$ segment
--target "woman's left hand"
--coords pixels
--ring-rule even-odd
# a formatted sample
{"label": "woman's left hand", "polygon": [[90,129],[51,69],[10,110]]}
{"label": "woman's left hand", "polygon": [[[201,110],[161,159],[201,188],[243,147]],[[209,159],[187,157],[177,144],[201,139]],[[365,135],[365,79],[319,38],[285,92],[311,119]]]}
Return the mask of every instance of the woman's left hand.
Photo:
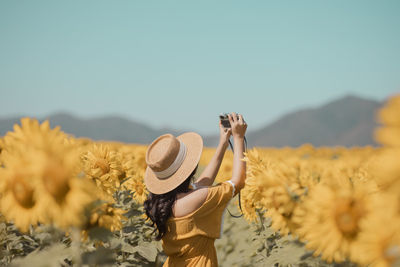
{"label": "woman's left hand", "polygon": [[227,145],[230,137],[232,133],[232,132],[231,128],[224,128],[222,125],[221,121],[219,121],[220,133],[220,144]]}

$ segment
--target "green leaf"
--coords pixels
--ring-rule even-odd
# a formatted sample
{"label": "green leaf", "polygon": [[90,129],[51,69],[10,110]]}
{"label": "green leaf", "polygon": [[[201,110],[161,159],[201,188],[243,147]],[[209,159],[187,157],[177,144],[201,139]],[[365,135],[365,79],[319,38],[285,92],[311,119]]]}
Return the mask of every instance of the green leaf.
{"label": "green leaf", "polygon": [[61,263],[65,261],[63,260],[71,256],[71,250],[62,244],[56,244],[46,248],[42,250],[37,250],[29,254],[25,257],[16,259],[11,263],[10,267],[28,266],[33,267],[47,267],[60,266]]}
{"label": "green leaf", "polygon": [[143,243],[137,247],[137,250],[140,255],[146,259],[151,262],[155,262],[158,252],[156,247],[150,244]]}
{"label": "green leaf", "polygon": [[138,247],[135,247],[129,244],[125,243],[123,245],[122,243],[121,251],[128,253],[134,253],[138,251]]}
{"label": "green leaf", "polygon": [[52,235],[50,233],[44,232],[42,233],[36,234],[35,237],[40,240],[40,243],[43,244],[50,244],[52,240]]}
{"label": "green leaf", "polygon": [[91,265],[98,264],[100,265],[105,264],[110,264],[115,263],[116,255],[113,251],[113,250],[102,247],[98,247],[95,251],[91,252],[87,252],[82,254],[82,263]]}
{"label": "green leaf", "polygon": [[124,214],[123,215],[128,218],[135,216],[139,216],[143,213],[140,210],[136,209],[130,209],[129,211]]}
{"label": "green leaf", "polygon": [[122,239],[112,238],[110,242],[110,248],[113,249],[120,250],[123,244],[125,244],[125,243]]}
{"label": "green leaf", "polygon": [[130,233],[138,230],[136,226],[125,226],[127,227],[123,227],[123,229],[122,229],[124,233]]}
{"label": "green leaf", "polygon": [[113,236],[112,232],[105,228],[99,227],[97,227],[90,229],[88,233],[91,240],[100,240],[104,242],[105,242],[112,238]]}

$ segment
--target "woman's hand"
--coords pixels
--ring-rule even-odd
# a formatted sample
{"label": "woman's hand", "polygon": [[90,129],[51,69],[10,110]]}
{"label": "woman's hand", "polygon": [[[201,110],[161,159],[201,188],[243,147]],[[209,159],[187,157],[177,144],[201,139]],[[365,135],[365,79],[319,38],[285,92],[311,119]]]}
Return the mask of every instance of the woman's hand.
{"label": "woman's hand", "polygon": [[233,137],[235,138],[239,137],[240,138],[244,138],[247,127],[247,125],[243,118],[241,114],[237,114],[233,112],[230,114],[228,114],[228,117],[231,125],[232,133]]}
{"label": "woman's hand", "polygon": [[227,145],[230,137],[232,133],[232,130],[230,128],[226,128],[222,125],[221,121],[219,121],[220,135],[220,144],[225,145]]}

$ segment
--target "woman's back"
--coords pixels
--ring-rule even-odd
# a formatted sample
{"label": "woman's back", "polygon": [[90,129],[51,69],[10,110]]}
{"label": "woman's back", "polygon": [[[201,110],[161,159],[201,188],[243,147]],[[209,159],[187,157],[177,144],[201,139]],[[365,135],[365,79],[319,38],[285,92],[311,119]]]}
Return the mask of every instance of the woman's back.
{"label": "woman's back", "polygon": [[172,216],[175,217],[181,217],[191,213],[197,209],[205,202],[208,192],[208,187],[204,187],[185,193],[179,193],[175,202],[172,208]]}
{"label": "woman's back", "polygon": [[[218,266],[218,263],[214,243],[215,239],[221,237],[223,218],[224,211],[229,201],[232,197],[234,193],[234,186],[229,182],[225,182],[211,187],[199,189],[181,198],[192,195],[198,203],[200,198],[206,191],[206,197],[202,204],[193,211],[182,216],[171,216],[167,222],[167,231],[162,240],[164,252],[169,256],[164,266]],[[199,194],[196,196],[196,191]]]}

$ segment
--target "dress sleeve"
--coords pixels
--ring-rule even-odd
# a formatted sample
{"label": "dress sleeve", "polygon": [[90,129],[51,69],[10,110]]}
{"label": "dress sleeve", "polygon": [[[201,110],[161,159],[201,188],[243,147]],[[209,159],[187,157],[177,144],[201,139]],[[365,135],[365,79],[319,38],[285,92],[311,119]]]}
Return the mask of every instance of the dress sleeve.
{"label": "dress sleeve", "polygon": [[211,214],[217,215],[215,216],[219,218],[222,213],[232,198],[234,194],[234,183],[227,181],[220,183],[215,185],[208,188],[208,192],[206,200],[202,206],[195,212],[194,217],[202,217],[206,216],[208,219]]}
{"label": "dress sleeve", "polygon": [[229,202],[232,198],[234,194],[234,185],[231,181],[226,181],[213,186],[208,188],[208,193],[206,201],[203,205],[194,216],[194,224],[201,234],[214,238],[221,238],[221,231],[223,223],[223,218],[224,212]]}
{"label": "dress sleeve", "polygon": [[221,206],[225,207],[229,201],[234,195],[235,186],[234,185],[232,181],[226,181],[221,183],[220,183],[209,188],[210,192],[209,193],[209,198],[212,203],[217,206]]}

